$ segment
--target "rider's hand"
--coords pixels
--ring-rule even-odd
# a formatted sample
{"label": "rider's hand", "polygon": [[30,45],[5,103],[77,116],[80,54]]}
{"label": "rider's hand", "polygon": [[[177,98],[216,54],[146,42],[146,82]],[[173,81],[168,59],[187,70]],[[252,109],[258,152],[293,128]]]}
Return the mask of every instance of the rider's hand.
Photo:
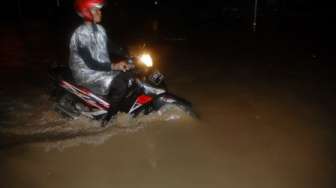
{"label": "rider's hand", "polygon": [[120,62],[112,64],[112,70],[117,70],[125,72],[130,69],[129,64],[124,61],[120,61]]}

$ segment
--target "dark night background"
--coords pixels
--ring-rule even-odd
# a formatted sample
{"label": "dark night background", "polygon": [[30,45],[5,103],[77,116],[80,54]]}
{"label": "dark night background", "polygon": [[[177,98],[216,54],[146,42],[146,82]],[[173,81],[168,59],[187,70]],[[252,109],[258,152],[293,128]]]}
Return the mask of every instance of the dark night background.
{"label": "dark night background", "polygon": [[[119,0],[110,0],[103,10],[103,23],[111,41],[122,46],[134,47],[146,43],[150,49],[172,92],[191,101],[201,117],[201,124],[206,126],[186,127],[154,122],[143,131],[134,130],[134,134],[115,134],[113,128],[93,135],[92,122],[56,125],[48,115],[53,113],[45,96],[45,89],[49,82],[46,75],[48,67],[53,64],[68,64],[68,45],[72,32],[82,22],[73,9],[73,0],[14,0],[1,2],[0,21],[0,117],[0,187],[53,187],[127,187],[189,187],[308,188],[335,188],[336,160],[336,127],[334,109],[336,105],[335,26],[335,7],[329,2],[313,0],[259,0],[256,32],[252,31],[254,0],[193,1],[189,0],[143,0],[139,1]],[[58,147],[70,147],[62,152],[54,151],[46,152],[24,145],[28,143],[46,143],[48,150],[53,137]],[[67,140],[56,139],[73,135],[78,136]],[[98,141],[97,148],[92,140]]]}
{"label": "dark night background", "polygon": [[[130,46],[145,43],[157,49],[164,47],[172,47],[176,52],[185,49],[193,53],[200,53],[209,58],[217,57],[230,59],[233,54],[241,52],[243,57],[245,52],[256,56],[245,58],[254,58],[249,64],[256,63],[259,67],[265,62],[253,60],[263,54],[268,54],[274,57],[286,57],[293,58],[289,61],[280,60],[283,66],[307,66],[296,63],[295,58],[301,56],[319,64],[324,76],[324,71],[330,71],[335,59],[333,49],[335,28],[333,21],[335,17],[333,13],[333,7],[325,2],[297,0],[262,0],[258,2],[257,23],[257,32],[253,32],[254,1],[239,0],[217,1],[207,1],[199,2],[188,0],[175,0],[165,1],[161,0],[127,1],[115,0],[107,3],[103,11],[103,25],[106,29],[112,42],[122,46]],[[10,61],[1,61],[1,67],[46,67],[52,62],[66,65],[68,56],[68,45],[70,37],[75,28],[82,22],[73,9],[73,1],[68,0],[50,1],[17,1],[4,2],[0,18],[2,22],[1,49],[4,59]],[[19,58],[23,58],[20,64],[14,62]],[[296,54],[287,54],[295,50]],[[160,56],[164,56],[162,51]],[[11,44],[12,48],[7,45]]]}
{"label": "dark night background", "polygon": [[[115,0],[108,3],[104,10],[103,24],[109,33],[111,40],[125,45],[137,39],[157,42],[169,38],[188,38],[188,43],[198,43],[198,39],[212,41],[211,45],[214,47],[228,42],[218,40],[214,41],[210,38],[219,38],[235,36],[239,38],[248,36],[248,40],[262,40],[267,36],[276,35],[290,41],[294,38],[300,42],[308,42],[304,46],[310,53],[323,58],[330,58],[333,34],[333,7],[321,1],[287,0],[263,0],[258,2],[257,33],[253,35],[252,28],[254,1],[238,0],[197,2],[189,0],[155,1],[151,0],[137,1],[120,1]],[[4,8],[1,12],[2,30],[12,29],[27,40],[24,44],[33,48],[37,45],[51,44],[53,48],[43,50],[49,50],[58,57],[66,57],[67,44],[72,31],[80,23],[80,19],[73,10],[73,2],[68,0],[50,1],[18,1],[3,2]],[[43,35],[38,41],[31,41],[30,33],[39,33]],[[157,29],[153,29],[153,22],[157,22]]]}

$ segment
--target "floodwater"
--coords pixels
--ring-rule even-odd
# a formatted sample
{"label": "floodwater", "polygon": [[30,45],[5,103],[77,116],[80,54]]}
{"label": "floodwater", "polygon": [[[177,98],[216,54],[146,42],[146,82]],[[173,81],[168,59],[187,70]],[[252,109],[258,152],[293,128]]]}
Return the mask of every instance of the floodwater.
{"label": "floodwater", "polygon": [[[10,67],[2,71],[0,113],[0,187],[30,187],[34,188],[73,187],[89,188],[94,187],[156,187],[219,187],[242,188],[307,188],[312,187],[327,188],[335,186],[336,163],[335,148],[335,127],[332,107],[335,103],[332,84],[324,82],[332,75],[321,63],[311,58],[310,52],[303,52],[279,39],[274,51],[266,44],[262,45],[256,50],[252,45],[238,45],[242,40],[229,37],[201,43],[198,48],[188,43],[188,39],[177,44],[165,43],[158,46],[159,60],[160,66],[165,74],[171,91],[191,101],[201,120],[192,120],[176,109],[167,109],[167,117],[156,114],[133,119],[124,114],[119,114],[116,124],[101,129],[98,123],[82,118],[69,122],[53,111],[52,104],[45,90],[46,83],[42,69],[23,66],[16,69]],[[207,52],[208,45],[220,39],[224,43]],[[181,114],[181,119],[169,120],[169,113]],[[11,56],[12,52],[7,50],[7,56],[19,61],[18,56]],[[19,74],[8,83],[8,77]]]}

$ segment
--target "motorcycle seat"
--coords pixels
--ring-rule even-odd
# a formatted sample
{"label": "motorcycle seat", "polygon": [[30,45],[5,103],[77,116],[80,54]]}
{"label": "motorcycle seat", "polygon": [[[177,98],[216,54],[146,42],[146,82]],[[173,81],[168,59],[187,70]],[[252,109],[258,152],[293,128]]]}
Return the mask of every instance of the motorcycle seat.
{"label": "motorcycle seat", "polygon": [[85,92],[89,92],[94,94],[100,98],[104,100],[108,99],[107,98],[107,95],[100,95],[94,92],[88,88],[84,86],[77,84],[72,74],[71,70],[67,67],[57,67],[52,70],[52,74],[57,77],[58,80],[63,80],[67,82],[81,90]]}

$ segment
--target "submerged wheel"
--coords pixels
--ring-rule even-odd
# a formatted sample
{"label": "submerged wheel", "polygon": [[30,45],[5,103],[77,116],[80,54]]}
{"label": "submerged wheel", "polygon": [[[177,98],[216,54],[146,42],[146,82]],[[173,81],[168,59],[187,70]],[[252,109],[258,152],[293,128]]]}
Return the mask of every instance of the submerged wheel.
{"label": "submerged wheel", "polygon": [[179,108],[188,115],[192,118],[195,119],[199,119],[199,115],[193,110],[191,106],[187,105],[180,104],[178,103],[174,103],[175,106]]}
{"label": "submerged wheel", "polygon": [[[182,98],[170,93],[164,93],[164,94],[156,98],[153,103],[153,108],[154,106],[155,111],[172,112],[171,115],[174,116],[174,112],[178,117],[179,114],[181,118],[182,116],[180,115],[186,115],[192,118],[193,119],[199,119],[199,115],[196,113],[192,107],[192,104],[188,101]],[[177,107],[178,111],[174,111],[174,108],[176,109]],[[174,107],[173,108],[169,108],[172,107]]]}
{"label": "submerged wheel", "polygon": [[171,104],[166,104],[161,106],[158,110],[154,110],[158,112],[158,115],[162,116],[164,119],[169,120],[174,120],[183,119],[186,117],[188,117],[195,120],[199,119],[198,116],[193,109],[189,106],[177,103],[169,103]]}

